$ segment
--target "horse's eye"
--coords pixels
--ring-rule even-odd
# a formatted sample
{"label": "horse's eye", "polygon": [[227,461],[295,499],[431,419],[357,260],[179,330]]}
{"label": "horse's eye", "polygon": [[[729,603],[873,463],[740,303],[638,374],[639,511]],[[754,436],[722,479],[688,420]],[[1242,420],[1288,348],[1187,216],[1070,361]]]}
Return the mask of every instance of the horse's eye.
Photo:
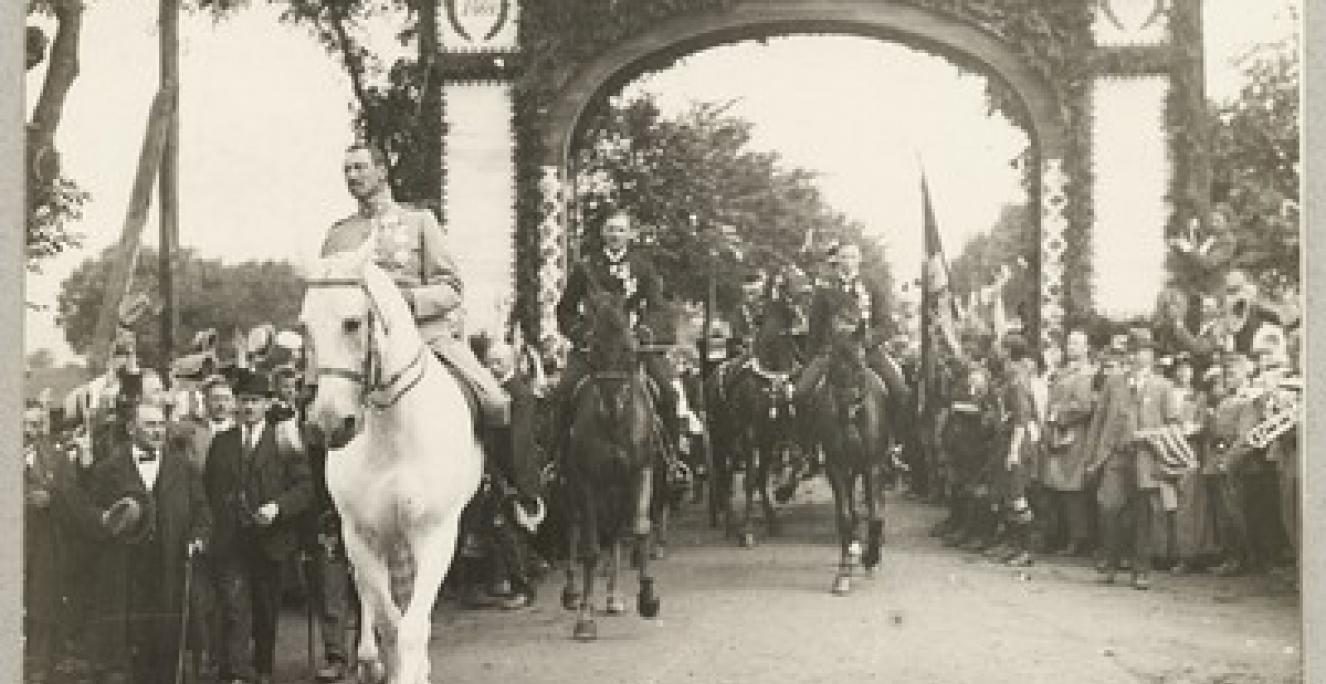
{"label": "horse's eye", "polygon": [[361,320],[357,318],[346,319],[343,324],[344,330],[347,334],[353,334],[359,331],[361,324]]}

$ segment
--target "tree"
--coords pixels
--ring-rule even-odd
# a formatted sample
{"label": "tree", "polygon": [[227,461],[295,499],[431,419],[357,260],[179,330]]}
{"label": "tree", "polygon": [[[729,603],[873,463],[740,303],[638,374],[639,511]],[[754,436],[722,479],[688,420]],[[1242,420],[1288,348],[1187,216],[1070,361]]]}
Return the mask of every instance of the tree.
{"label": "tree", "polygon": [[79,43],[84,6],[82,0],[29,0],[27,14],[53,17],[56,22],[55,38],[48,43],[44,30],[36,26],[27,26],[25,68],[31,69],[45,62],[47,66],[41,90],[26,129],[26,155],[25,162],[27,197],[26,226],[26,260],[29,271],[37,271],[42,260],[80,243],[80,235],[69,228],[70,222],[81,219],[81,209],[89,196],[72,180],[63,175],[58,151],[54,142],[67,97],[79,70]]}
{"label": "tree", "polygon": [[1267,286],[1283,279],[1295,285],[1299,282],[1300,247],[1299,158],[1300,77],[1298,39],[1296,34],[1282,44],[1263,47],[1245,58],[1247,80],[1236,98],[1212,107],[1212,158],[1215,201],[1228,204],[1238,252],[1233,265],[1247,270]]}
{"label": "tree", "polygon": [[[289,325],[296,321],[303,294],[303,285],[292,264],[272,261],[252,261],[229,265],[214,259],[199,259],[191,249],[180,251],[176,268],[178,279],[177,294],[180,319],[176,349],[202,329],[215,328],[225,336],[232,330],[247,330],[259,324]],[[57,299],[57,321],[71,347],[78,353],[86,353],[91,345],[103,288],[110,274],[115,251],[109,248],[95,259],[86,260],[62,283]],[[159,327],[149,317],[135,325],[140,358],[154,363],[161,347]],[[154,297],[159,263],[153,250],[144,248],[137,260],[132,280]]]}
{"label": "tree", "polygon": [[[751,150],[751,123],[730,115],[727,103],[701,103],[673,118],[665,118],[652,95],[643,95],[627,101],[612,101],[594,114],[575,159],[579,205],[584,207],[585,225],[598,225],[611,205],[626,207],[642,229],[644,241],[651,244],[667,291],[686,301],[704,301],[708,280],[698,276],[715,265],[719,309],[736,304],[743,272],[815,257],[799,253],[810,231],[820,240],[851,240],[862,244],[866,269],[887,287],[891,285],[881,245],[862,237],[862,227],[831,208],[815,185],[815,175],[803,169],[787,168],[776,152]],[[596,249],[596,235],[589,230],[582,249]],[[723,226],[730,227],[731,238],[719,238]]]}
{"label": "tree", "polygon": [[969,238],[951,264],[952,279],[951,289],[964,302],[969,293],[977,292],[994,281],[1000,270],[1006,267],[1012,270],[1012,275],[1004,289],[1006,310],[1011,314],[1016,312],[1019,306],[1034,307],[1037,288],[1031,269],[1019,266],[1020,259],[1025,263],[1026,255],[1038,253],[1037,229],[1031,218],[1027,204],[1006,204],[1002,209],[994,225],[988,230]]}

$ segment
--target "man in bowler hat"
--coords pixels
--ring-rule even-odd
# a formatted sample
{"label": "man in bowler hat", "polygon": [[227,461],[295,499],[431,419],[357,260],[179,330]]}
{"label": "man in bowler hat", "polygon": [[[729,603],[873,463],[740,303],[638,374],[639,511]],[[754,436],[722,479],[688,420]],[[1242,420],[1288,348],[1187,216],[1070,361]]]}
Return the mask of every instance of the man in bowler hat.
{"label": "man in bowler hat", "polygon": [[248,370],[237,373],[235,389],[239,405],[237,425],[213,438],[206,463],[206,488],[215,523],[214,552],[219,578],[225,646],[221,672],[224,681],[270,683],[274,664],[282,563],[298,548],[301,513],[312,503],[313,489],[306,457],[297,442],[278,438],[276,427],[266,420],[272,392],[267,376]]}

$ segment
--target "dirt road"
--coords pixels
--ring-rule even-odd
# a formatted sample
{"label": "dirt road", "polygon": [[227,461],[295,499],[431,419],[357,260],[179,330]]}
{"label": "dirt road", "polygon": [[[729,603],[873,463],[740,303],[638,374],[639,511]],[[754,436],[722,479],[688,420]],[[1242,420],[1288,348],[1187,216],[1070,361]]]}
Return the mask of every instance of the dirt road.
{"label": "dirt road", "polygon": [[[954,683],[1197,684],[1285,683],[1302,681],[1298,599],[1270,578],[1171,577],[1158,572],[1150,592],[1100,584],[1088,561],[1044,560],[1026,570],[1010,569],[970,554],[943,548],[925,533],[943,512],[897,495],[890,500],[885,563],[873,580],[858,579],[851,597],[834,597],[829,592],[836,562],[831,513],[824,491],[812,491],[785,507],[786,535],[750,549],[738,549],[704,524],[701,507],[688,507],[674,532],[669,558],[656,566],[663,607],[659,618],[647,621],[633,614],[635,578],[626,581],[628,615],[599,618],[599,641],[587,645],[570,640],[573,616],[559,608],[560,575],[546,580],[534,608],[518,612],[464,611],[448,603],[438,607],[432,642],[434,682],[673,684],[685,682],[767,683],[876,681]],[[291,615],[282,626],[283,657],[277,681],[298,681],[303,675],[303,621]]]}

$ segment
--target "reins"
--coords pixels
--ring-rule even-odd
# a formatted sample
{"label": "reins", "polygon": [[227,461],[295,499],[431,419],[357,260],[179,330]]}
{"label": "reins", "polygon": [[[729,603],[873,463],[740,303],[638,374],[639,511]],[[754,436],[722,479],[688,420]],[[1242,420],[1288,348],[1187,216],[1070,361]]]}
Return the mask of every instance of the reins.
{"label": "reins", "polygon": [[[382,321],[384,334],[390,333],[378,304],[362,279],[352,278],[307,279],[306,284],[309,289],[320,288],[355,288],[363,292],[369,304],[369,309],[366,319],[368,343],[360,370],[319,366],[316,375],[344,379],[362,386],[361,402],[378,410],[384,410],[393,406],[404,396],[420,383],[427,370],[425,359],[426,347],[422,342],[409,363],[385,379],[375,359],[373,323],[375,319]],[[385,399],[376,399],[373,394],[384,393],[388,395]],[[393,392],[392,388],[402,383],[402,387]]]}

